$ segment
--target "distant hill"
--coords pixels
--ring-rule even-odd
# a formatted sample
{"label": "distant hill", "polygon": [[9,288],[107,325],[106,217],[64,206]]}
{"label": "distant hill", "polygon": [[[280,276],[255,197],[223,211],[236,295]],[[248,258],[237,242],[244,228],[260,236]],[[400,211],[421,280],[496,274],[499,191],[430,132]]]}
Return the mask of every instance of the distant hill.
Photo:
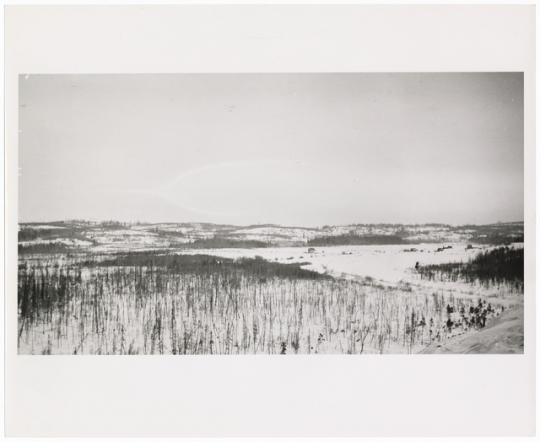
{"label": "distant hill", "polygon": [[203,223],[123,223],[115,221],[95,222],[79,220],[39,223],[20,223],[18,235],[20,253],[66,253],[70,251],[91,250],[108,251],[131,250],[155,248],[196,248],[200,249],[221,248],[252,248],[292,246],[377,245],[435,243],[460,243],[497,245],[524,241],[524,227],[523,222],[493,224],[478,226],[474,225],[454,226],[443,224],[406,225],[402,224],[355,224],[339,226],[325,226],[318,228],[294,227],[266,224],[243,226]]}

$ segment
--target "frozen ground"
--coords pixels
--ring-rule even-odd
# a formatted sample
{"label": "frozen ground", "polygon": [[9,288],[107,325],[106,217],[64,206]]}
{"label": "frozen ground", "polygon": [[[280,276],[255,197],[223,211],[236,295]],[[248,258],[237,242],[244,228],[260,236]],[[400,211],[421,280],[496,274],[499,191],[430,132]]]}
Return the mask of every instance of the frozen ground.
{"label": "frozen ground", "polygon": [[455,354],[463,353],[488,354],[510,354],[515,353],[522,354],[524,350],[524,307],[522,305],[508,310],[492,320],[484,329],[453,338],[442,344],[433,344],[419,352],[426,354],[442,354],[446,353]]}
{"label": "frozen ground", "polygon": [[[21,254],[19,258],[27,262],[44,263],[48,256],[67,266],[92,256],[98,260],[117,252],[149,250],[153,253],[201,254],[233,258],[260,256],[269,261],[286,264],[301,263],[303,268],[335,276],[338,285],[350,283],[365,295],[367,318],[392,304],[388,313],[394,315],[393,322],[382,316],[375,323],[387,321],[394,332],[403,335],[410,307],[426,313],[426,320],[434,316],[434,299],[442,300],[443,306],[455,299],[466,305],[475,305],[479,298],[487,299],[500,310],[503,305],[508,309],[523,308],[523,296],[504,286],[486,287],[459,282],[432,281],[422,280],[414,268],[416,264],[423,265],[468,261],[480,252],[499,247],[475,244],[471,250],[469,236],[474,231],[464,228],[457,233],[446,226],[407,226],[409,238],[425,238],[427,243],[399,245],[330,246],[326,247],[292,246],[322,235],[340,235],[347,234],[384,235],[400,233],[402,227],[384,226],[378,228],[367,226],[325,227],[321,229],[291,228],[267,225],[240,228],[202,224],[174,224],[105,227],[82,225],[79,230],[55,232],[63,226],[29,226],[25,238],[19,237],[21,246],[61,243],[75,248],[73,255]],[[234,322],[234,338],[241,346],[245,337],[253,341],[261,330],[272,343],[248,350],[256,353],[279,352],[279,340],[287,341],[287,354],[293,351],[290,346],[295,342],[316,353],[335,353],[358,352],[357,340],[351,338],[351,333],[363,330],[355,325],[358,318],[353,318],[343,326],[343,316],[350,306],[361,301],[346,285],[341,288],[347,302],[342,305],[330,300],[335,293],[329,285],[325,287],[324,308],[314,296],[322,286],[315,290],[306,282],[289,287],[270,281],[248,287],[241,291],[245,304],[242,317]],[[168,318],[181,292],[185,302],[192,302],[188,292],[173,290],[174,278],[170,279],[165,297],[145,311],[131,305],[135,285],[129,286],[122,303],[117,296],[106,300],[103,305],[117,304],[113,320],[105,312],[92,314],[105,317],[105,331],[95,336],[80,332],[81,323],[92,331],[93,325],[73,316],[56,340],[60,319],[27,331],[19,343],[19,354],[41,353],[46,347],[53,353],[88,353],[173,352],[175,336],[165,329],[160,341],[161,349],[148,347],[158,317]],[[429,352],[495,352],[519,353],[519,340],[523,341],[522,316],[517,315],[508,321],[499,321],[482,332],[461,330],[438,339],[435,347],[428,347]],[[259,316],[250,306],[251,295],[260,297],[256,306],[278,293],[281,306],[288,306],[300,292],[314,317],[302,319],[303,312],[282,310],[279,326],[267,323],[262,309]],[[383,335],[374,328],[363,353],[377,353],[384,349],[385,353],[418,352],[432,341],[428,328],[421,327],[422,337],[409,345],[397,340],[387,341],[382,347],[377,340]],[[283,247],[217,249],[187,248],[184,243],[203,238],[212,238],[217,235],[229,239],[270,241]],[[206,350],[224,352],[223,334],[230,318],[226,315],[222,325],[207,318],[210,335]],[[93,286],[108,270],[97,268],[84,268],[80,274],[89,294],[95,292]],[[436,321],[435,330],[444,330],[445,310]],[[189,334],[199,326],[195,322],[186,329],[183,322],[176,327]],[[116,287],[107,287],[106,296],[115,293]],[[514,243],[509,247],[522,248],[524,243]],[[130,278],[136,278],[130,269],[126,271]],[[300,341],[294,341],[294,333],[299,333]],[[229,302],[228,293],[220,299]],[[48,230],[50,234],[33,234]],[[431,243],[435,239],[448,241]],[[298,323],[304,324],[300,333]]]}
{"label": "frozen ground", "polygon": [[[295,247],[248,249],[215,249],[195,250],[184,250],[177,253],[196,254],[204,253],[210,255],[234,258],[260,256],[267,260],[285,263],[310,263],[301,267],[341,277],[370,277],[377,280],[391,283],[406,282],[418,282],[418,276],[411,271],[417,262],[422,265],[467,261],[481,251],[491,250],[496,247],[480,246],[466,250],[467,244],[423,244],[411,246],[395,245],[351,246],[317,247],[314,252],[309,252],[309,247]],[[518,248],[523,247],[523,243],[516,243],[511,246]],[[445,246],[453,247],[440,252],[436,251]]]}
{"label": "frozen ground", "polygon": [[[370,278],[376,283],[391,287],[399,287],[424,293],[436,293],[440,295],[471,299],[486,298],[496,298],[497,304],[510,307],[521,301],[516,301],[516,292],[506,286],[496,286],[488,287],[457,281],[422,280],[414,268],[417,262],[421,265],[438,264],[453,262],[466,262],[480,252],[490,250],[497,247],[479,246],[473,249],[467,249],[467,244],[424,244],[412,246],[392,245],[318,247],[310,254],[307,247],[270,248],[254,249],[224,249],[186,250],[179,253],[195,254],[200,253],[230,258],[251,257],[260,256],[268,260],[283,263],[307,263],[303,268],[345,279],[359,280]],[[522,248],[524,243],[515,243],[509,247]],[[438,252],[444,245],[453,247]]]}

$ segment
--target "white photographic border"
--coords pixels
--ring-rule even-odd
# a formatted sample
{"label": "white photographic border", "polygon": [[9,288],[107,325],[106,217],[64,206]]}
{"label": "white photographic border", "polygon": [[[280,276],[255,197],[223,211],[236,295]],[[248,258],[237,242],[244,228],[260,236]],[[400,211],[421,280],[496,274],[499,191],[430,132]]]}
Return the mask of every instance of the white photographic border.
{"label": "white photographic border", "polygon": [[[535,10],[533,5],[140,5],[118,6],[5,6],[5,432],[7,436],[36,437],[262,437],[451,436],[530,436],[535,434],[536,191],[535,114],[536,83],[535,36]],[[297,356],[285,358],[270,356],[18,356],[16,345],[17,301],[17,131],[19,74],[74,73],[341,72],[525,72],[525,350],[523,355],[469,355]]]}

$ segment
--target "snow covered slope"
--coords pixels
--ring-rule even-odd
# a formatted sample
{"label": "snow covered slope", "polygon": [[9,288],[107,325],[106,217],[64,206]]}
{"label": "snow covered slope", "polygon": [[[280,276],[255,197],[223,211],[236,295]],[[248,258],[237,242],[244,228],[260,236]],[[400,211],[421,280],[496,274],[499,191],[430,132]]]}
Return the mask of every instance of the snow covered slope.
{"label": "snow covered slope", "polygon": [[463,354],[467,353],[486,354],[522,354],[524,351],[524,307],[523,305],[507,310],[498,317],[493,319],[485,328],[477,332],[471,332],[461,336],[454,338],[439,346],[435,344],[426,348],[419,352],[423,354]]}

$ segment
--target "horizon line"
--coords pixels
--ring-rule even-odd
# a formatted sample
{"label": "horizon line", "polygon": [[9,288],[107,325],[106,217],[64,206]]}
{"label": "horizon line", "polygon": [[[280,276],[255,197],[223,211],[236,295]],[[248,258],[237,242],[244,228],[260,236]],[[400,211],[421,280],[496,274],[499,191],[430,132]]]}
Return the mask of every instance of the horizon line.
{"label": "horizon line", "polygon": [[364,223],[360,222],[345,224],[325,224],[321,226],[310,227],[297,225],[297,226],[282,225],[277,223],[266,222],[262,222],[255,224],[250,224],[242,225],[212,222],[194,221],[161,221],[157,222],[143,221],[121,221],[113,219],[94,220],[76,219],[67,219],[63,220],[39,221],[18,221],[18,225],[25,224],[41,224],[64,223],[72,223],[79,222],[100,224],[107,223],[112,223],[136,225],[182,224],[195,224],[221,226],[241,227],[268,226],[287,228],[318,229],[328,227],[366,226],[378,226],[382,225],[391,226],[428,226],[432,225],[457,227],[468,226],[486,226],[524,223],[524,220],[516,221],[501,221],[479,224],[472,223],[458,224],[439,222],[411,223],[387,222]]}

